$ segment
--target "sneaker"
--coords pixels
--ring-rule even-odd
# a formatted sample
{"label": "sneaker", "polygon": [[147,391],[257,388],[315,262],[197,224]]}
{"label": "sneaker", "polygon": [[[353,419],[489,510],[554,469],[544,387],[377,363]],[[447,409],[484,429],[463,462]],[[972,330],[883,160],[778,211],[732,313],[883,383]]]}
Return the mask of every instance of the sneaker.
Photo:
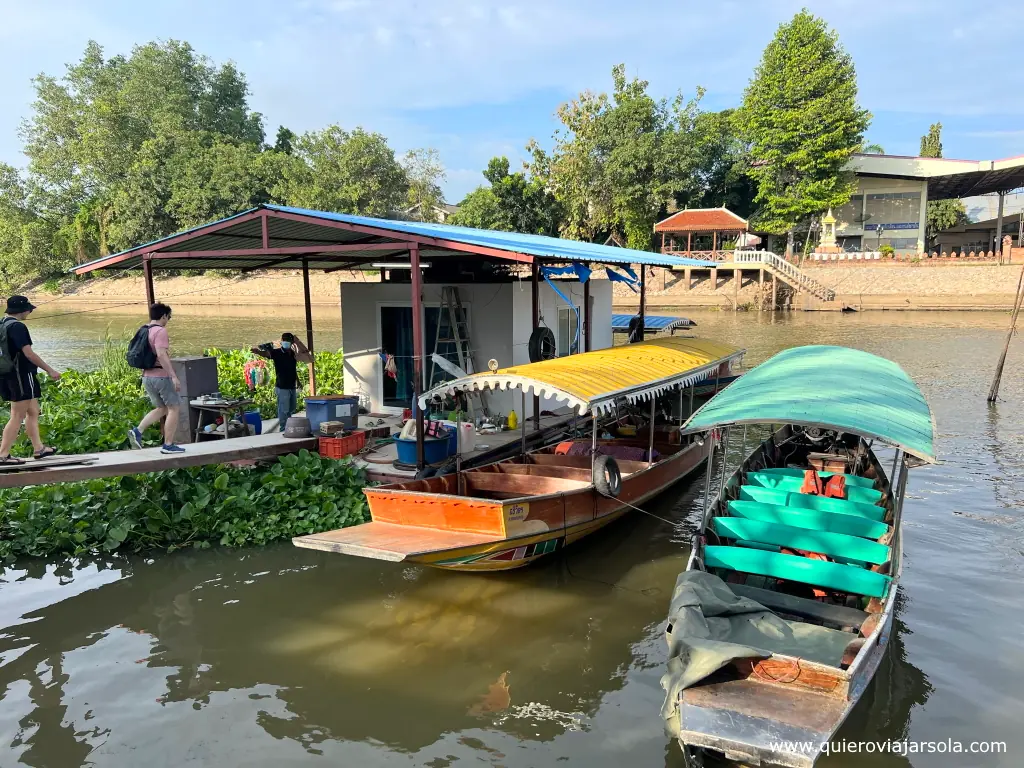
{"label": "sneaker", "polygon": [[142,444],[143,436],[138,427],[132,427],[128,432],[128,438],[131,445],[136,449],[142,449],[143,445]]}
{"label": "sneaker", "polygon": [[178,445],[173,445],[163,444],[161,448],[161,454],[181,454],[185,452],[185,449]]}

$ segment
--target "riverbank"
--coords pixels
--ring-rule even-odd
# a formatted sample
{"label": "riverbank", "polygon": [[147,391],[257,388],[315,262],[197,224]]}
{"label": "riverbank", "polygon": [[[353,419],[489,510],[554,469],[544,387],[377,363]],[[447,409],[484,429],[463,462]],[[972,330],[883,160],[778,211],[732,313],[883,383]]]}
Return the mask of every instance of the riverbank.
{"label": "riverbank", "polygon": [[[1021,267],[971,263],[955,264],[861,264],[846,266],[809,262],[804,271],[834,290],[843,304],[862,310],[1011,310]],[[301,271],[239,276],[214,275],[158,277],[155,284],[157,298],[174,305],[209,309],[210,313],[247,314],[255,308],[295,308],[303,305],[303,289]],[[59,304],[63,312],[73,308],[115,309],[140,305],[145,294],[142,276],[69,283],[60,294],[38,290],[29,293],[34,301],[41,306]],[[731,271],[723,270],[715,286],[707,279],[697,280],[687,289],[682,271],[661,273],[648,281],[648,306],[669,310],[681,308],[732,308],[735,294]],[[357,272],[317,273],[310,275],[311,304],[322,309],[338,307],[341,282],[376,282],[376,274]],[[755,306],[759,290],[755,270],[747,271],[737,298],[740,306]],[[636,306],[639,297],[623,284],[615,285],[615,306],[627,310]],[[799,299],[793,307],[802,308]]]}

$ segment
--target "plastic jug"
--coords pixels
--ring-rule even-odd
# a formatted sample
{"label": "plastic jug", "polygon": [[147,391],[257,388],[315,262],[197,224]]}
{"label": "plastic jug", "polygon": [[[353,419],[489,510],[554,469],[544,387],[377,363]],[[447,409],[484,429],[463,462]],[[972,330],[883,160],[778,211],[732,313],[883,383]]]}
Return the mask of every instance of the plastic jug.
{"label": "plastic jug", "polygon": [[471,452],[475,449],[475,429],[472,423],[466,423],[464,422],[459,425],[460,432],[459,439],[459,449],[463,454]]}
{"label": "plastic jug", "polygon": [[515,430],[518,425],[518,418],[515,411],[513,410],[509,412],[508,419],[508,426],[509,430]]}

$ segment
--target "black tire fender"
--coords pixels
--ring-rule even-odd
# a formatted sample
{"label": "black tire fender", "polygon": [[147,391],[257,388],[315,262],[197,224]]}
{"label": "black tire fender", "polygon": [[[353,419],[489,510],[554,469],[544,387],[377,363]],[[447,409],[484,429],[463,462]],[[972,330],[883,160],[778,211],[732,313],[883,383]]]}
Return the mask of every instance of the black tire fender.
{"label": "black tire fender", "polygon": [[531,362],[539,362],[544,360],[553,359],[557,353],[555,336],[551,330],[543,325],[534,329],[529,339],[528,348],[529,358]]}
{"label": "black tire fender", "polygon": [[596,491],[604,497],[617,498],[621,492],[622,486],[621,472],[613,456],[600,455],[595,458],[593,469],[593,483]]}

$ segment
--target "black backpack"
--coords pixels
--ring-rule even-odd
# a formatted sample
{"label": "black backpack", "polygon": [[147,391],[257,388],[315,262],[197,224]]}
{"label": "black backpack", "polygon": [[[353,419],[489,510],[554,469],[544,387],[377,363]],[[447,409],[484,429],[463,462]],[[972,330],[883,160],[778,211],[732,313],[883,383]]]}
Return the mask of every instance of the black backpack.
{"label": "black backpack", "polygon": [[130,367],[141,369],[151,369],[157,367],[158,360],[155,352],[149,342],[149,331],[152,326],[147,324],[137,331],[129,344],[126,359]]}

